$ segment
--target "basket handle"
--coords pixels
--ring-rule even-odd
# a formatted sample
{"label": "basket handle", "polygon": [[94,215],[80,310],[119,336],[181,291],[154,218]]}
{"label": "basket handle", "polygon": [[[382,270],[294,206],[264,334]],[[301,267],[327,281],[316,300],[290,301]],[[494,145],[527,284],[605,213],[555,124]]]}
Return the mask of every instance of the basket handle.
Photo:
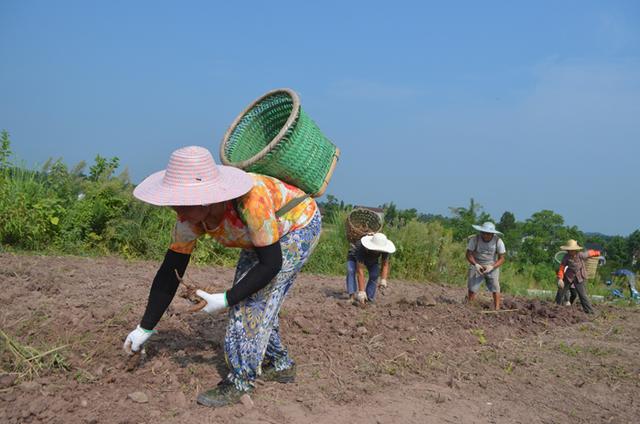
{"label": "basket handle", "polygon": [[310,197],[310,196],[311,195],[307,194],[306,195],[294,198],[288,202],[281,208],[276,211],[275,214],[277,218],[280,218],[287,213],[304,201]]}

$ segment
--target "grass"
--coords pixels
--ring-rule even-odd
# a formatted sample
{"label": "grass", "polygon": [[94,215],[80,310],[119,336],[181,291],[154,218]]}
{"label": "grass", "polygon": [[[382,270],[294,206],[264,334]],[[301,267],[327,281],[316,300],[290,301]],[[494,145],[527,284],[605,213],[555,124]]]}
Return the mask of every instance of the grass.
{"label": "grass", "polygon": [[575,357],[582,353],[582,349],[581,348],[577,346],[569,345],[565,342],[561,342],[558,346],[558,349],[563,353],[569,356]]}
{"label": "grass", "polygon": [[19,380],[30,379],[57,370],[62,370],[66,371],[70,370],[70,366],[64,357],[61,352],[70,346],[69,344],[39,349],[29,345],[23,344],[0,328],[0,336],[1,340],[0,349],[0,357],[2,361],[2,369],[4,373],[17,374]]}
{"label": "grass", "polygon": [[481,345],[485,345],[487,342],[485,335],[485,333],[483,329],[474,329],[469,331],[471,334],[477,337],[478,343]]}

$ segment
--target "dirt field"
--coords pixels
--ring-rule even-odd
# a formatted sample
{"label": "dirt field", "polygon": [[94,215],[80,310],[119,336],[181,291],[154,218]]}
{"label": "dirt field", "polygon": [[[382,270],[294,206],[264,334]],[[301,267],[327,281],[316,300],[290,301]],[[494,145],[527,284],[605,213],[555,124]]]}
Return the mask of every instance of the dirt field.
{"label": "dirt field", "polygon": [[[598,316],[586,317],[577,307],[561,308],[542,302],[507,297],[505,307],[516,311],[488,314],[489,297],[474,306],[463,305],[464,290],[437,285],[391,281],[388,292],[367,309],[347,305],[341,278],[301,275],[281,310],[282,335],[299,367],[295,384],[259,383],[251,398],[253,403],[213,410],[195,404],[198,391],[215,385],[226,372],[222,347],[226,316],[166,314],[147,347],[147,357],[137,370],[127,372],[121,347],[124,339],[140,320],[157,263],[102,259],[0,255],[0,328],[13,340],[46,351],[62,346],[60,350],[43,356],[44,368],[31,380],[16,380],[12,374],[0,376],[0,422],[15,423],[276,423],[540,423],[636,423],[640,414],[640,311],[597,306]],[[231,282],[232,269],[189,267],[188,279],[223,289]],[[7,370],[11,354],[4,349],[2,369]],[[49,363],[58,354],[58,369]]]}

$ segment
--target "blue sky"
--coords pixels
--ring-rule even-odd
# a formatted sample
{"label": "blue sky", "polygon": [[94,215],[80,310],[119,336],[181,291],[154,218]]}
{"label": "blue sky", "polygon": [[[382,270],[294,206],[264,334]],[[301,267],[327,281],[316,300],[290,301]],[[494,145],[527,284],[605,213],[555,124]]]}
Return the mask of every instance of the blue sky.
{"label": "blue sky", "polygon": [[375,205],[393,201],[400,207],[448,215],[448,206],[466,206],[472,196],[497,220],[506,209],[522,221],[540,209],[552,209],[583,230],[625,235],[640,227],[639,165],[640,156],[640,1],[597,1],[313,2],[264,2],[126,1],[36,1],[0,0],[0,128],[10,131],[14,154],[30,167],[43,163],[48,157],[62,157],[69,165],[101,155],[119,157],[135,182],[164,167],[172,150],[185,145],[203,145],[216,154],[222,135],[235,116],[251,101],[270,89],[286,86],[300,92],[303,108],[343,152],[328,192],[349,203]]}

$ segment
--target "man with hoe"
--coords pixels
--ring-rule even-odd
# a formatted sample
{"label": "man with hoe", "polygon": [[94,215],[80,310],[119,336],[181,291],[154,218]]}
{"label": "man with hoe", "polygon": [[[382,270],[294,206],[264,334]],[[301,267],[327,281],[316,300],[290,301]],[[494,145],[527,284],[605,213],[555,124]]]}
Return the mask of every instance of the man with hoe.
{"label": "man with hoe", "polygon": [[499,236],[501,233],[495,229],[494,223],[490,222],[484,222],[482,226],[476,225],[472,227],[480,233],[469,238],[466,254],[466,259],[470,263],[468,281],[468,295],[467,300],[470,302],[474,300],[479,289],[483,281],[485,282],[488,290],[492,293],[493,299],[494,309],[499,311],[501,304],[499,276],[499,268],[505,261],[506,246]]}

